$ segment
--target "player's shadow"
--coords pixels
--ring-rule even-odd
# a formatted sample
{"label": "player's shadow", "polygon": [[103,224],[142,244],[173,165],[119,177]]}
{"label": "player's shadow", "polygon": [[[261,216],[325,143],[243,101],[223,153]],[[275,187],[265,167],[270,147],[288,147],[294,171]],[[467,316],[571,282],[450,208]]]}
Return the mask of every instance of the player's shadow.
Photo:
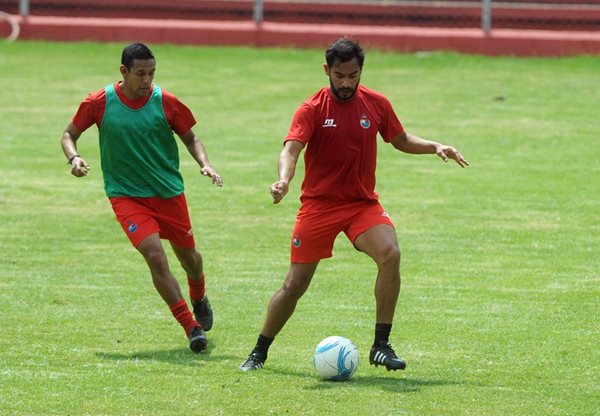
{"label": "player's shadow", "polygon": [[375,387],[392,392],[401,393],[415,392],[424,387],[431,387],[455,385],[460,385],[465,384],[460,381],[456,381],[433,379],[424,379],[407,377],[400,372],[396,373],[389,372],[387,376],[356,375],[349,380],[341,382],[319,380],[314,372],[296,372],[286,371],[271,368],[267,369],[272,372],[290,376],[293,375],[310,378],[315,378],[315,384],[304,388],[308,390],[325,390],[339,388],[350,387],[354,388],[361,387]]}
{"label": "player's shadow", "polygon": [[211,353],[215,346],[211,344],[206,351],[198,353],[193,353],[188,349],[182,348],[178,349],[142,351],[126,353],[108,352],[97,352],[96,356],[102,359],[117,361],[135,362],[136,361],[155,361],[184,366],[196,366],[200,362],[216,362],[235,359],[237,357]]}
{"label": "player's shadow", "polygon": [[353,388],[364,386],[365,387],[376,387],[387,391],[399,393],[406,393],[419,391],[422,387],[432,387],[454,385],[464,384],[463,383],[454,381],[434,379],[426,379],[403,377],[396,377],[392,375],[388,377],[355,376],[350,380],[342,382],[332,382],[319,380],[315,385],[307,388],[311,390],[323,390],[342,387],[346,385]]}

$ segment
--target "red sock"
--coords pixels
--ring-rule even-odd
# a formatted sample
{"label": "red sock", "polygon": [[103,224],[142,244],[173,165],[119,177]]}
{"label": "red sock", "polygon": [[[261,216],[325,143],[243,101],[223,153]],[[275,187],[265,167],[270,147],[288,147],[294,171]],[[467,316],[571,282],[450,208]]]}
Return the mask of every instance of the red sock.
{"label": "red sock", "polygon": [[172,313],[175,318],[183,328],[188,336],[191,330],[199,324],[194,320],[192,313],[191,313],[185,300],[184,299],[169,307]]}
{"label": "red sock", "polygon": [[205,288],[205,277],[204,272],[200,280],[195,280],[191,279],[188,274],[187,281],[188,279],[189,291],[190,297],[192,301],[199,301],[203,299],[206,293]]}

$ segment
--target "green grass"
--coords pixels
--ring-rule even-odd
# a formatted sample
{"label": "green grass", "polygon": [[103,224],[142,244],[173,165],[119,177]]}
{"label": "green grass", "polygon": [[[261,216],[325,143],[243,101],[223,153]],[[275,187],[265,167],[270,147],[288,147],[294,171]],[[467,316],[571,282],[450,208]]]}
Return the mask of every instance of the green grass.
{"label": "green grass", "polygon": [[[80,150],[93,167],[89,178],[70,177],[59,144],[60,135],[84,96],[119,78],[120,44],[17,42],[0,46],[0,415],[262,415],[266,414],[431,415],[593,415],[600,406],[600,254],[600,165],[598,158],[600,59],[596,57],[549,59],[491,58],[450,54],[406,55],[368,51],[362,82],[388,95],[406,128],[411,132],[457,146],[472,164],[467,170],[441,163],[436,157],[399,154],[389,146],[380,145],[377,191],[395,222],[403,254],[403,288],[391,341],[410,365],[405,373],[391,373],[367,365],[374,324],[374,264],[340,236],[332,259],[324,261],[296,312],[275,342],[266,369],[249,375],[236,370],[257,339],[268,301],[287,271],[289,239],[297,208],[302,166],[285,202],[272,206],[267,188],[276,178],[276,160],[296,105],[326,83],[321,50],[218,48],[153,46],[159,64],[155,82],[176,94],[191,108],[199,121],[195,131],[204,139],[211,160],[226,182],[222,189],[213,188],[182,149],[182,167],[192,219],[205,262],[208,288],[216,315],[208,354],[193,355],[187,348],[186,338],[153,288],[146,266],[119,228],[102,190],[96,128],[89,129],[80,140]],[[335,334],[347,336],[357,344],[363,360],[353,380],[343,383],[319,382],[311,366],[312,350],[323,337]],[[169,256],[182,284],[185,278]]]}

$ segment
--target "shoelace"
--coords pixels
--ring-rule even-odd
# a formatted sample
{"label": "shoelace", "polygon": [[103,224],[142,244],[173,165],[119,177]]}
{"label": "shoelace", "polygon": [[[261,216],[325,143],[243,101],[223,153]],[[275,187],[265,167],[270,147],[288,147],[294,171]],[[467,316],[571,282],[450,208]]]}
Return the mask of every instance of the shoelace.
{"label": "shoelace", "polygon": [[381,349],[391,356],[396,357],[395,351],[393,349],[391,345],[391,344],[388,343],[383,347]]}
{"label": "shoelace", "polygon": [[379,361],[383,362],[386,358],[397,359],[397,356],[391,345],[392,344],[386,343],[388,344],[378,346],[377,348],[379,354],[376,354],[376,360]]}
{"label": "shoelace", "polygon": [[260,359],[257,355],[253,354],[251,354],[248,358],[245,364],[245,367],[261,367],[264,365],[264,361]]}

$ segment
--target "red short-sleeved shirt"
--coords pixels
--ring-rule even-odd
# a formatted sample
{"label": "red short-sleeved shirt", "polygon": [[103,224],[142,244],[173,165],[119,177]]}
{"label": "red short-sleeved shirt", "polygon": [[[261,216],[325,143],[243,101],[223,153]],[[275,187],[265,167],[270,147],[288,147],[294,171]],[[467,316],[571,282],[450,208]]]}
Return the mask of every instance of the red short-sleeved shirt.
{"label": "red short-sleeved shirt", "polygon": [[377,150],[377,132],[387,142],[404,132],[404,128],[398,119],[388,99],[383,95],[360,84],[355,95],[350,101],[342,101],[335,98],[328,87],[324,87],[302,104],[297,110],[293,118],[289,132],[284,141],[293,140],[299,141],[307,145],[305,153],[305,175],[302,187],[301,200],[318,199],[346,201],[369,200],[377,200],[378,196],[375,190],[375,177]]}
{"label": "red short-sleeved shirt", "polygon": [[[88,95],[86,99],[82,101],[77,112],[72,120],[75,127],[82,132],[94,124],[100,127],[104,114],[106,103],[106,97],[105,88],[102,89]],[[186,106],[174,95],[162,89],[162,93],[163,107],[167,121],[174,132],[180,135],[187,133],[197,123],[190,109]],[[119,98],[124,104],[133,109],[141,109],[152,95],[153,84],[147,96],[136,100],[132,100],[126,97],[120,90],[120,81],[114,84],[116,92]]]}

